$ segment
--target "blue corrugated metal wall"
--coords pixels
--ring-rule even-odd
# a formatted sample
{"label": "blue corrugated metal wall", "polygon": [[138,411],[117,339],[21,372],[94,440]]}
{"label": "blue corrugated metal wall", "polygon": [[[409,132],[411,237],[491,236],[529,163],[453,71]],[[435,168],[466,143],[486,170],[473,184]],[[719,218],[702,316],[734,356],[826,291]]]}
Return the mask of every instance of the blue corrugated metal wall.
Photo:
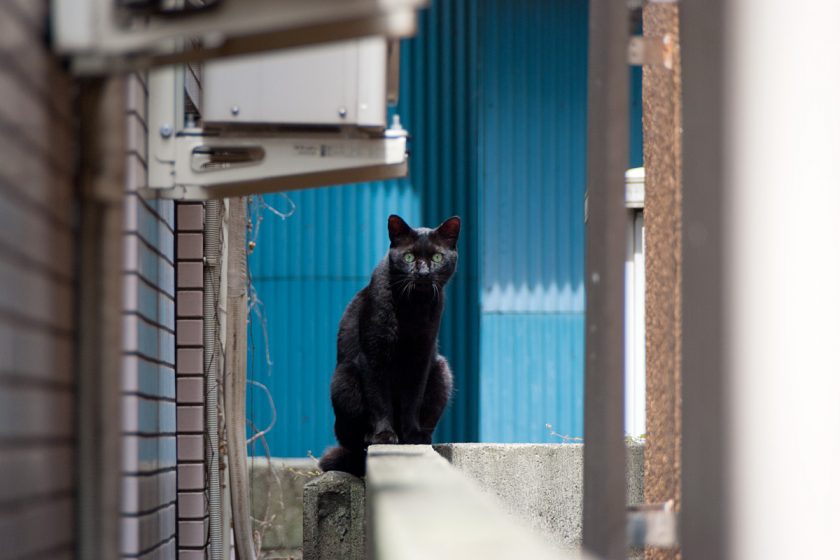
{"label": "blue corrugated metal wall", "polygon": [[479,401],[477,397],[479,352],[478,265],[478,224],[476,159],[477,121],[476,87],[477,73],[477,1],[435,0],[431,9],[422,14],[417,36],[412,40],[403,42],[404,54],[402,71],[408,74],[401,90],[401,108],[413,138],[411,145],[411,183],[421,197],[424,223],[436,225],[451,215],[461,215],[463,225],[459,247],[459,264],[457,273],[447,288],[447,302],[440,335],[440,350],[449,360],[455,379],[455,389],[452,400],[435,433],[437,441],[477,441],[478,435]]}
{"label": "blue corrugated metal wall", "polygon": [[[368,281],[370,271],[388,247],[384,220],[390,212],[399,212],[413,224],[435,225],[455,212],[464,218],[459,271],[447,291],[447,307],[441,333],[441,350],[450,359],[456,378],[456,392],[436,434],[439,441],[557,441],[544,426],[549,422],[558,434],[582,435],[583,365],[583,197],[585,180],[587,1],[436,0],[421,16],[418,36],[403,43],[399,114],[411,134],[411,176],[406,180],[290,193],[299,210],[286,222],[266,213],[250,268],[267,317],[272,369],[266,367],[262,332],[252,313],[251,377],[270,386],[278,407],[278,425],[267,437],[274,456],[317,454],[333,441],[328,387],[335,357],[335,332],[341,313],[352,295]],[[641,164],[640,80],[633,76],[631,160]],[[249,417],[261,428],[271,419],[263,394],[251,392]],[[282,197],[267,196],[270,204],[285,207]]]}
{"label": "blue corrugated metal wall", "polygon": [[582,436],[584,288],[583,281],[585,159],[587,80],[587,2],[581,1],[530,0],[525,2],[490,0],[482,2],[479,143],[482,272],[481,293],[480,439],[484,441],[553,441],[545,425],[550,423],[559,434]]}

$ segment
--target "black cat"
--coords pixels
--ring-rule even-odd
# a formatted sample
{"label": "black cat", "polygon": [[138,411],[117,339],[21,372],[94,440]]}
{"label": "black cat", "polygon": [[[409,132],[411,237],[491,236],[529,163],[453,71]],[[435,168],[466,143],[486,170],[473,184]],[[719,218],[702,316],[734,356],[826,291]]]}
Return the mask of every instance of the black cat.
{"label": "black cat", "polygon": [[428,444],[452,391],[452,376],[446,359],[437,352],[438,331],[444,305],[443,288],[455,271],[458,257],[456,246],[461,225],[459,216],[449,218],[436,229],[422,228],[413,229],[399,216],[391,215],[388,220],[390,250],[373,272],[370,283],[357,294],[345,310],[339,326],[336,366],[331,383],[331,398],[336,417],[335,433],[339,446],[327,450],[319,462],[323,471],[340,470],[360,476],[364,475],[366,449],[371,444]]}

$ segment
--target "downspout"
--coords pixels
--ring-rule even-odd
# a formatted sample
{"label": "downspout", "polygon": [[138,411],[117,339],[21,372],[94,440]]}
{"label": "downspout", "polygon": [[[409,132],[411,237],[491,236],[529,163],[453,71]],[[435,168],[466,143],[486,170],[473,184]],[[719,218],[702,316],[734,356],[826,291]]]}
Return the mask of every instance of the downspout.
{"label": "downspout", "polygon": [[245,242],[246,221],[245,198],[230,198],[228,202],[229,208],[228,234],[227,289],[227,314],[224,371],[224,405],[230,486],[231,509],[237,560],[256,560],[251,519],[250,493],[247,464],[245,417],[246,382],[248,290]]}
{"label": "downspout", "polygon": [[207,439],[206,458],[208,473],[208,500],[210,560],[223,560],[221,511],[222,513],[220,478],[219,437],[219,367],[221,352],[219,329],[219,306],[221,271],[220,263],[222,236],[222,203],[217,200],[208,200],[205,207],[204,242],[205,265],[204,270],[204,363],[206,390],[206,413]]}

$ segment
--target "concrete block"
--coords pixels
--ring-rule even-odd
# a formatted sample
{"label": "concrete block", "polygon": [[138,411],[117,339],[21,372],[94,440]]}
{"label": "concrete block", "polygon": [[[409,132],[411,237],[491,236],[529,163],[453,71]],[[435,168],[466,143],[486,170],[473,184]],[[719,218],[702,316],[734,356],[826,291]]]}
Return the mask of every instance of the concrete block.
{"label": "concrete block", "polygon": [[[435,446],[436,450],[454,466],[476,481],[484,489],[495,495],[509,512],[543,535],[555,545],[567,549],[580,547],[582,538],[583,444],[443,444]],[[628,447],[627,463],[628,481],[628,504],[642,503],[643,445],[634,444]]]}
{"label": "concrete block", "polygon": [[365,540],[365,484],[361,479],[343,472],[331,471],[313,480],[305,485],[303,498],[304,510],[303,560],[366,560]]}

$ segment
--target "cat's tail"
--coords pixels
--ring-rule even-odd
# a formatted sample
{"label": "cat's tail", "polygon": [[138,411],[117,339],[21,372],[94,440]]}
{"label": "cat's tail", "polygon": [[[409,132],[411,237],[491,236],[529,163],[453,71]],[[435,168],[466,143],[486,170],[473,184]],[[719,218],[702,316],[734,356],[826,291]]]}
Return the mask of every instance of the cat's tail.
{"label": "cat's tail", "polygon": [[349,473],[359,477],[363,477],[365,473],[365,468],[366,454],[364,450],[352,450],[339,446],[327,448],[319,461],[319,465],[323,472],[332,471],[341,471]]}

